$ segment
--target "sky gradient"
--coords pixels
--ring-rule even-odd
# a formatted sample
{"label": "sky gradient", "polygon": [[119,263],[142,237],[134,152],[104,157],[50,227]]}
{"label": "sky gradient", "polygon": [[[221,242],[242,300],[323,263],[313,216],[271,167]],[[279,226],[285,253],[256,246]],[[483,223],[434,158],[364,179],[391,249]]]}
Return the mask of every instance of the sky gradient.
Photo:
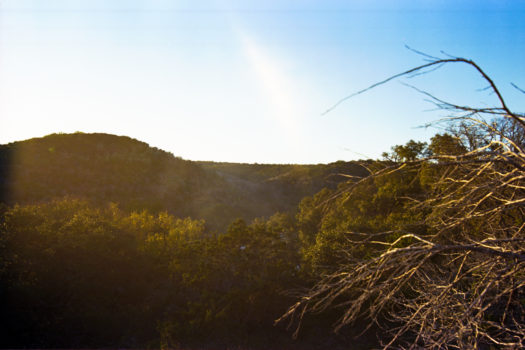
{"label": "sky gradient", "polygon": [[440,51],[475,60],[498,84],[512,109],[525,111],[524,96],[510,86],[511,82],[525,88],[525,1],[290,1],[262,1],[70,0],[0,0],[0,144],[60,132],[103,132],[133,137],[187,159],[258,163],[316,163],[377,157],[392,146],[413,139],[426,141],[440,129],[417,127],[447,115],[425,102],[422,95],[399,83],[407,82],[451,102],[493,105],[496,99],[486,91],[479,91],[486,85],[473,70],[463,66],[449,66],[423,76],[395,81],[347,101],[325,116],[321,114],[341,98],[389,76],[424,63],[423,57],[406,49],[405,44],[431,55],[442,55]]}

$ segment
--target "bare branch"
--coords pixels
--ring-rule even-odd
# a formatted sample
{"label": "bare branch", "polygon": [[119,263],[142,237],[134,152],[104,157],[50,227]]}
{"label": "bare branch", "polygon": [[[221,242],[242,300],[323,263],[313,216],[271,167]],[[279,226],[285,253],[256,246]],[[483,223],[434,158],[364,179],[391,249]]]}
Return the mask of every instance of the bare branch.
{"label": "bare branch", "polygon": [[[448,55],[448,59],[439,59],[408,48],[432,61],[383,80],[340,100],[324,113],[328,113],[348,99],[400,77],[421,73],[448,63],[466,63],[482,76],[498,99],[500,106],[480,108],[449,103],[414,87],[438,107],[451,113],[448,122],[458,141],[470,146],[458,154],[433,154],[426,158],[400,163],[382,163],[382,168],[372,172],[368,177],[351,180],[346,187],[340,189],[326,202],[344,206],[362,186],[395,174],[418,173],[425,168],[433,176],[428,196],[422,199],[405,198],[407,203],[413,203],[412,209],[427,213],[423,220],[427,231],[423,234],[406,230],[398,230],[376,233],[346,232],[347,243],[342,254],[346,259],[335,271],[329,272],[276,322],[288,319],[297,326],[306,313],[316,313],[332,308],[342,310],[342,315],[334,329],[339,330],[358,321],[384,326],[384,348],[466,349],[488,348],[492,346],[516,349],[525,347],[525,213],[525,116],[511,111],[491,78],[473,61]],[[361,252],[364,248],[369,253],[365,258]],[[513,84],[521,92],[525,92]]]}

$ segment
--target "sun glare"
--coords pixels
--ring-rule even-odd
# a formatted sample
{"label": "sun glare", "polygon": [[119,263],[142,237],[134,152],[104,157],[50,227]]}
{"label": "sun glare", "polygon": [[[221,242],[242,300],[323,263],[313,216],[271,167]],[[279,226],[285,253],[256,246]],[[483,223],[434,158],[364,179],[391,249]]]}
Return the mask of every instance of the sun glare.
{"label": "sun glare", "polygon": [[284,131],[287,136],[292,138],[294,144],[301,144],[300,124],[298,118],[303,113],[293,92],[297,91],[294,87],[292,79],[288,76],[275,57],[271,57],[269,53],[250,36],[244,31],[239,34],[242,45],[243,52],[247,58],[268,101],[270,107],[271,113],[270,117],[274,120],[274,125]]}

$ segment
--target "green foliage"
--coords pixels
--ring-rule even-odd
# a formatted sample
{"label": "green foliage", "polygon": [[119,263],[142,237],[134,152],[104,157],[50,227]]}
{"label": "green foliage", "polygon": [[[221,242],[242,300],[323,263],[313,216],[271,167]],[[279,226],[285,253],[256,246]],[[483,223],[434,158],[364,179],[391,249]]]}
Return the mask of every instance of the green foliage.
{"label": "green foliage", "polygon": [[56,134],[0,146],[0,202],[8,204],[29,204],[67,197],[84,199],[98,206],[111,202],[118,203],[122,209],[130,212],[146,209],[152,212],[166,211],[178,217],[190,217],[205,220],[208,228],[221,232],[235,219],[240,217],[247,221],[263,216],[268,217],[277,212],[293,212],[303,196],[313,194],[325,187],[334,187],[347,178],[335,174],[367,175],[366,170],[355,163],[339,162],[326,165],[273,165],[196,162],[187,161],[128,137],[100,134]]}
{"label": "green foliage", "polygon": [[[134,323],[145,311],[145,304],[151,279],[151,268],[140,251],[137,239],[123,224],[121,212],[114,206],[101,209],[89,207],[84,201],[68,200],[43,205],[25,206],[15,206],[3,215],[2,238],[6,245],[6,254],[2,256],[2,282],[7,286],[4,292],[6,312],[4,321],[8,320],[8,333],[21,338],[11,339],[15,343],[31,338],[33,343],[26,344],[30,346],[70,346],[87,345],[98,346],[115,342],[115,334],[119,334],[118,343],[133,345],[135,337],[139,337],[146,330]],[[127,333],[119,332],[124,327]]]}
{"label": "green foliage", "polygon": [[437,134],[431,138],[431,143],[428,149],[430,154],[436,156],[443,155],[454,156],[466,153],[467,149],[463,146],[460,139],[453,136],[447,133],[442,134]]}
{"label": "green foliage", "polygon": [[[440,210],[412,205],[444,190],[439,180],[452,169],[436,161],[361,180],[364,176],[402,161],[415,161],[426,155],[464,154],[467,150],[462,139],[450,134],[436,134],[429,145],[411,140],[406,145],[393,147],[388,161],[338,162],[326,165],[276,165],[188,162],[129,138],[100,134],[61,134],[3,146],[0,150],[0,168],[2,196],[0,230],[0,347],[91,347],[268,346],[268,338],[274,339],[275,345],[286,344],[289,334],[272,324],[292,302],[289,291],[304,287],[340,266],[342,261],[368,261],[379,254],[381,248],[370,243],[370,236],[381,233],[385,242],[394,242],[405,231],[424,237],[429,233],[428,223],[440,219]],[[306,320],[311,330],[320,329],[333,317],[329,314]],[[472,220],[469,224],[474,233],[484,222]],[[520,213],[510,214],[500,220],[520,220]],[[395,244],[400,247],[411,243],[406,239]]]}
{"label": "green foliage", "polygon": [[[348,258],[345,252],[350,250],[356,254],[355,258],[364,258],[373,254],[374,250],[368,246],[363,245],[360,249],[355,249],[355,242],[348,239],[350,233],[360,233],[399,232],[391,235],[390,240],[396,239],[402,231],[415,231],[422,234],[426,233],[427,227],[422,222],[427,213],[424,209],[416,210],[412,208],[415,201],[425,198],[427,190],[422,181],[423,171],[408,170],[369,179],[357,187],[352,189],[351,193],[343,191],[331,201],[326,200],[332,196],[329,192],[321,192],[312,198],[306,198],[301,202],[298,223],[301,237],[303,237],[304,257],[307,265],[314,270],[327,271],[339,266],[340,261]],[[348,249],[350,244],[353,249]]]}
{"label": "green foliage", "polygon": [[414,161],[422,157],[424,157],[427,151],[427,142],[417,142],[413,140],[409,140],[405,145],[398,145],[391,147],[392,151],[390,154],[385,152],[383,156],[385,159],[397,162],[409,162]]}
{"label": "green foliage", "polygon": [[233,223],[226,234],[212,235],[206,233],[203,221],[176,218],[164,212],[153,214],[147,211],[125,213],[114,204],[97,208],[84,201],[66,199],[45,204],[12,207],[3,210],[0,237],[1,260],[0,265],[2,323],[5,328],[0,346],[61,347],[100,347],[104,346],[135,347],[156,344],[161,339],[169,339],[188,344],[199,344],[222,340],[241,343],[281,331],[271,325],[291,300],[281,294],[283,288],[297,283],[296,268],[298,261],[297,245],[290,216],[278,213],[268,221],[258,220],[248,226],[241,220]]}

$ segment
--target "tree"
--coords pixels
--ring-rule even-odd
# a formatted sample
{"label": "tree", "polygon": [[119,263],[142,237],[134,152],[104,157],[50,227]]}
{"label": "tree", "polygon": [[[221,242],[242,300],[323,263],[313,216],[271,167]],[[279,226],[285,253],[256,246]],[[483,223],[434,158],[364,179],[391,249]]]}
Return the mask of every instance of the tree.
{"label": "tree", "polygon": [[[404,163],[395,163],[367,177],[348,185],[345,191],[350,197],[356,190],[378,178],[390,176],[410,168],[420,171],[426,170],[432,178],[429,195],[423,200],[417,200],[414,209],[429,211],[423,222],[429,227],[428,232],[400,231],[363,234],[355,232],[345,233],[349,242],[355,243],[345,246],[346,261],[327,274],[278,320],[301,319],[306,312],[320,312],[330,308],[340,309],[341,316],[335,326],[336,331],[359,320],[367,319],[369,326],[378,325],[385,328],[388,337],[382,339],[384,348],[474,349],[491,347],[525,348],[525,149],[523,140],[525,133],[525,116],[510,110],[500,92],[492,80],[474,61],[453,57],[445,59],[434,58],[429,63],[396,75],[357,93],[361,93],[399,77],[448,64],[466,64],[482,75],[500,104],[494,107],[475,107],[452,104],[425,93],[438,107],[451,113],[450,133],[455,136],[437,135],[433,138],[428,158],[417,160],[403,156]],[[364,244],[374,253],[367,258],[354,254],[354,250],[361,250]]]}
{"label": "tree", "polygon": [[467,151],[466,147],[462,144],[460,139],[457,137],[455,137],[448,133],[438,134],[431,138],[431,143],[428,149],[429,153],[436,156],[443,155],[458,155],[466,153]]}
{"label": "tree", "polygon": [[427,142],[417,142],[413,140],[409,140],[405,145],[397,145],[392,147],[392,152],[389,154],[385,152],[383,153],[383,157],[388,160],[399,162],[402,161],[408,162],[409,161],[414,161],[420,158],[425,154],[427,147]]}

